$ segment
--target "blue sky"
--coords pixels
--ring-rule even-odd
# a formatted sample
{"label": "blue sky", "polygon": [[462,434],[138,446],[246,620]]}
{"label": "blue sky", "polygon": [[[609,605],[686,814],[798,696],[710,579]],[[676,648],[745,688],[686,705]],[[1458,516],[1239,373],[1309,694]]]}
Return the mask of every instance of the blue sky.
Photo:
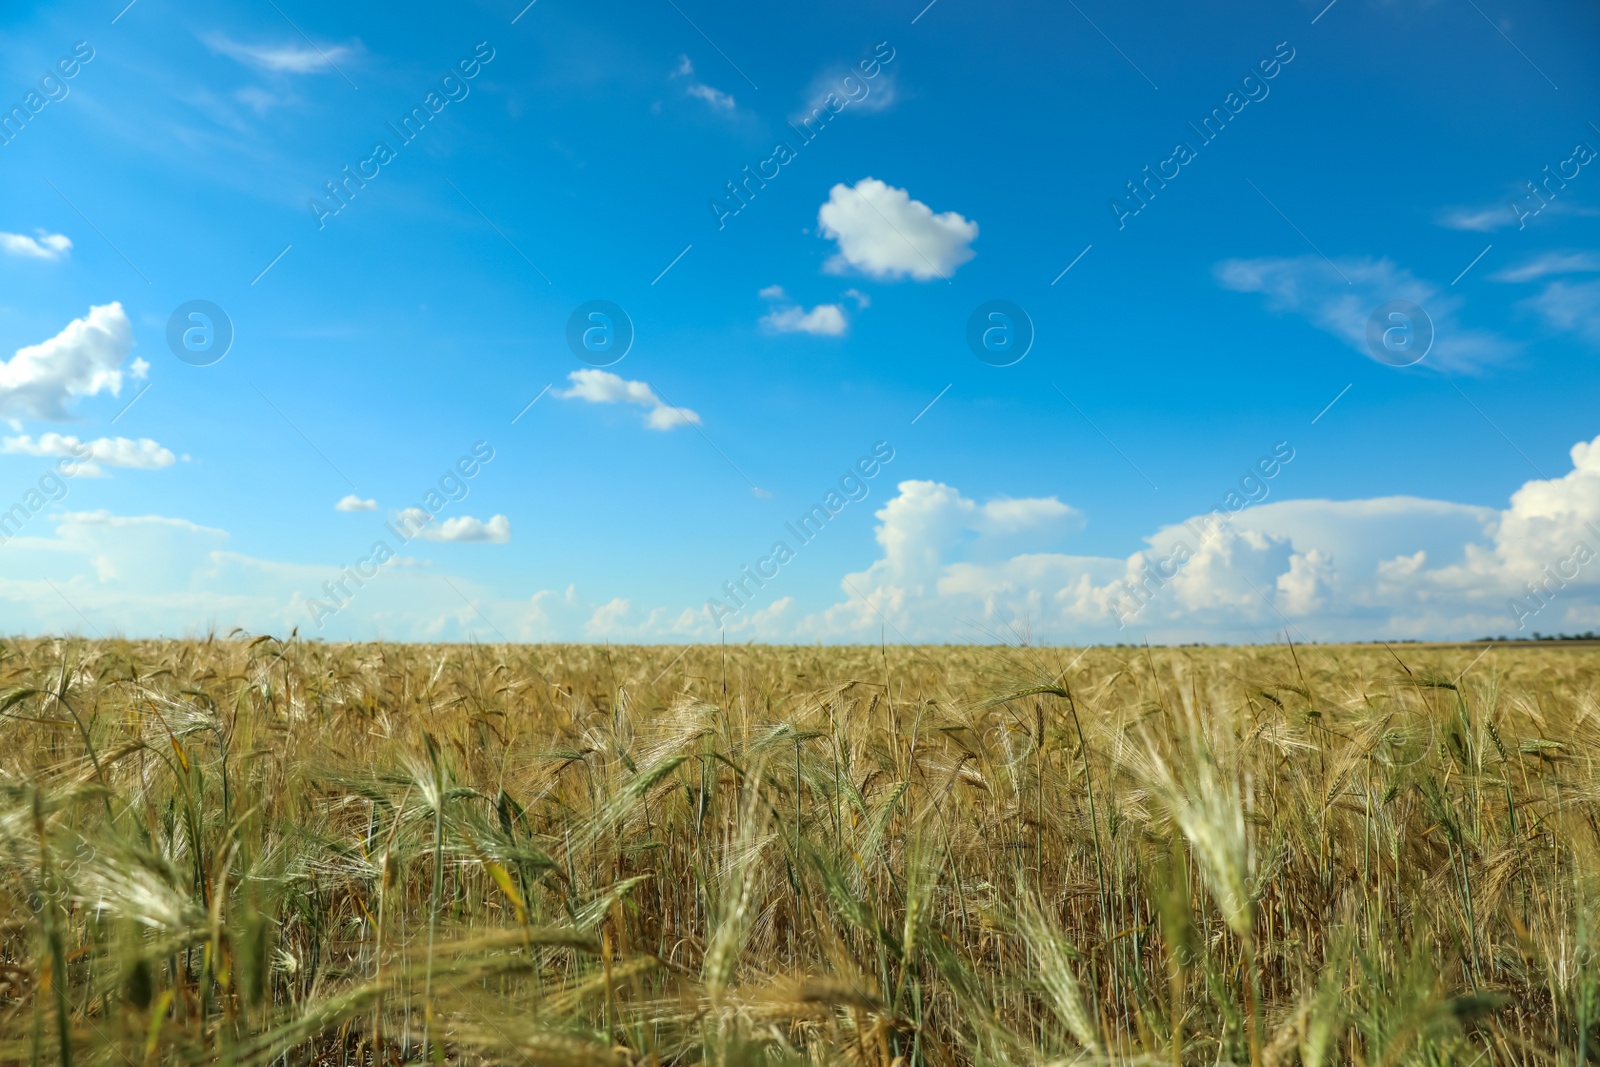
{"label": "blue sky", "polygon": [[[1527,10],[1483,0],[1243,4],[1226,11],[1078,4],[867,3],[778,12],[703,0],[317,7],[280,0],[223,8],[119,2],[10,5],[0,19],[0,157],[8,190],[0,211],[0,631],[184,635],[239,627],[336,639],[849,640],[1227,641],[1434,638],[1593,629],[1600,620],[1600,382],[1599,13],[1576,1]],[[1032,347],[1008,367],[968,346],[969,318],[997,299],[1022,310]],[[596,299],[623,309],[634,339],[621,360],[568,346],[568,319]],[[168,321],[191,300],[220,308],[234,336],[223,358],[174,354]],[[1387,351],[1368,342],[1368,320],[1396,300],[1409,318]],[[822,531],[804,542],[787,528],[816,504]]]}

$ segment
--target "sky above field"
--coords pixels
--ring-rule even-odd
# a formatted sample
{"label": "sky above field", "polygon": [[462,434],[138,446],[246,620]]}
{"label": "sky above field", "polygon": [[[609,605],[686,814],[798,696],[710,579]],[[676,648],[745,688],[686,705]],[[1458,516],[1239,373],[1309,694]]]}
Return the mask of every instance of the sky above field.
{"label": "sky above field", "polygon": [[0,631],[181,636],[242,629],[332,639],[1143,642],[1451,638],[1600,629],[1600,12],[1592,4],[1387,0],[1141,6],[950,0],[766,7],[707,0],[311,5],[295,0],[226,5],[70,1],[8,4],[0,15]]}

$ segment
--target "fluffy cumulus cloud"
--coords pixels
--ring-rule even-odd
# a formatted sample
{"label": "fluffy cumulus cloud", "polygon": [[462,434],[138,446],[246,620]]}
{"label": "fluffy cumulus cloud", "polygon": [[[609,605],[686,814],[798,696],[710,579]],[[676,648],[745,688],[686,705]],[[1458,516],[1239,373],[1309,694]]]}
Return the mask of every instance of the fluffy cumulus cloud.
{"label": "fluffy cumulus cloud", "polygon": [[[900,482],[897,494],[875,513],[879,523],[874,532],[881,556],[864,571],[846,575],[839,586],[847,600],[796,621],[794,630],[803,637],[870,636],[886,623],[902,633],[904,639],[926,639],[935,634],[983,639],[969,624],[1004,616],[1016,603],[1031,604],[1040,615],[1049,587],[1077,583],[1085,573],[1104,584],[1119,571],[1115,562],[1060,553],[1062,542],[1083,525],[1080,513],[1054,497],[993,500],[979,504],[951,486],[934,481],[914,480]],[[916,618],[923,611],[933,612],[926,619]]]}
{"label": "fluffy cumulus cloud", "polygon": [[266,44],[251,44],[238,42],[223,34],[218,33],[206,36],[205,42],[212,50],[253,68],[271,73],[306,74],[329,72],[339,63],[350,58],[354,51],[351,47],[342,45],[303,45],[293,42]]}
{"label": "fluffy cumulus cloud", "polygon": [[562,590],[540,590],[521,601],[504,601],[495,606],[497,625],[507,634],[520,633],[525,640],[639,640],[676,642],[714,639],[716,634],[707,624],[703,614],[694,608],[656,608],[635,612],[632,600],[618,595],[603,601],[582,595],[573,583]]}
{"label": "fluffy cumulus cloud", "polygon": [[600,404],[628,404],[646,408],[645,425],[650,428],[663,431],[686,425],[700,425],[701,417],[691,409],[668,406],[646,382],[627,380],[613,373],[595,369],[586,369],[570,373],[567,378],[572,384],[571,388],[557,391],[555,395],[567,399],[577,399]]}
{"label": "fluffy cumulus cloud", "polygon": [[899,494],[876,513],[881,522],[876,537],[885,555],[868,574],[869,582],[882,579],[921,589],[936,580],[945,548],[963,544],[968,554],[977,558],[1002,556],[1012,552],[1049,546],[1081,523],[1079,513],[1054,497],[993,500],[980,505],[940,482],[916,480],[899,483]]}
{"label": "fluffy cumulus cloud", "polygon": [[801,306],[790,302],[782,287],[774,285],[760,290],[759,295],[775,304],[760,321],[763,328],[776,333],[803,333],[821,336],[839,336],[846,332],[849,323],[840,304],[820,304],[808,311]]}
{"label": "fluffy cumulus cloud", "polygon": [[774,309],[761,318],[761,324],[772,331],[780,333],[803,333],[822,336],[840,336],[847,330],[847,323],[841,307],[836,304],[821,304],[808,311],[799,306],[791,306]]}
{"label": "fluffy cumulus cloud", "polygon": [[[1504,510],[1407,496],[1348,501],[1296,500],[1247,506],[1221,525],[1199,516],[1161,527],[1125,558],[1070,552],[1084,517],[1056,497],[975,501],[948,484],[926,480],[905,481],[876,513],[877,560],[840,579],[838,602],[804,611],[796,601],[809,590],[768,591],[769,600],[724,621],[729,636],[761,640],[875,640],[882,628],[901,640],[989,640],[1027,635],[1052,642],[1278,640],[1286,629],[1297,640],[1370,640],[1377,637],[1470,638],[1485,634],[1584,631],[1600,625],[1600,445],[1600,439],[1573,448],[1573,470],[1562,478],[1526,483]],[[659,610],[632,618],[631,637],[716,637],[705,611],[690,616]]]}
{"label": "fluffy cumulus cloud", "polygon": [[36,439],[29,434],[0,439],[0,453],[56,457],[70,457],[80,460],[76,465],[76,474],[80,476],[100,476],[105,466],[141,470],[155,470],[171,466],[176,462],[175,454],[150,438],[129,439],[124,437],[100,438],[84,441],[74,436],[47,432]]}
{"label": "fluffy cumulus cloud", "polygon": [[[1249,506],[1218,526],[1197,517],[1159,529],[1125,559],[1040,550],[1074,530],[1077,514],[1054,500],[976,503],[940,482],[906,482],[876,514],[880,559],[842,581],[840,602],[795,621],[798,637],[869,637],[887,624],[909,640],[981,639],[1020,626],[1040,637],[1064,641],[1260,641],[1287,630],[1298,640],[1369,640],[1377,638],[1468,638],[1494,634],[1579,632],[1600,628],[1600,437],[1572,448],[1572,470],[1561,477],[1527,482],[1502,510],[1406,496],[1349,501],[1293,500]],[[1003,534],[1021,535],[1022,544],[995,551]]]}
{"label": "fluffy cumulus cloud", "polygon": [[36,231],[36,236],[0,232],[0,250],[9,255],[51,261],[57,261],[66,257],[74,245],[66,235],[49,233],[41,229]]}
{"label": "fluffy cumulus cloud", "polygon": [[509,521],[506,516],[496,514],[486,521],[470,516],[454,516],[435,523],[432,515],[424,509],[413,507],[402,510],[400,517],[406,528],[417,530],[416,536],[428,541],[442,543],[486,543],[501,544],[509,542],[511,533]]}
{"label": "fluffy cumulus cloud", "polygon": [[375,499],[362,498],[355,494],[347,494],[334,504],[335,510],[343,512],[372,512],[378,510],[378,505]]}
{"label": "fluffy cumulus cloud", "polygon": [[107,392],[118,396],[125,376],[142,379],[149,365],[136,358],[124,372],[123,365],[131,351],[132,337],[131,325],[120,303],[114,303],[91,307],[89,315],[72,321],[55,338],[19,349],[9,361],[0,361],[0,417],[63,420],[69,418],[69,407],[76,398]]}
{"label": "fluffy cumulus cloud", "polygon": [[618,597],[613,599],[597,608],[592,614],[585,628],[589,636],[607,636],[612,633],[631,611],[631,602],[627,599]]}
{"label": "fluffy cumulus cloud", "polygon": [[829,272],[844,273],[852,269],[880,279],[912,278],[921,281],[946,278],[975,255],[971,245],[978,235],[978,224],[953,211],[936,213],[926,204],[913,198],[905,191],[868,176],[852,186],[837,183],[817,215],[822,235],[837,242],[838,252],[826,262]]}
{"label": "fluffy cumulus cloud", "polygon": [[1288,258],[1229,259],[1218,264],[1214,273],[1224,289],[1263,295],[1270,311],[1299,315],[1319,330],[1331,334],[1367,358],[1376,359],[1367,342],[1368,320],[1381,305],[1391,301],[1407,301],[1420,307],[1432,320],[1435,340],[1421,365],[1465,373],[1506,359],[1515,352],[1515,345],[1492,333],[1462,328],[1455,317],[1463,301],[1386,259],[1342,259],[1332,263],[1315,254]]}
{"label": "fluffy cumulus cloud", "polygon": [[[1570,471],[1525,483],[1499,508],[1412,497],[1274,500],[1242,507],[1221,524],[1196,516],[1159,527],[1121,556],[1076,552],[1085,517],[1055,496],[977,500],[938,480],[906,480],[876,509],[872,551],[863,526],[837,532],[863,565],[840,576],[802,544],[799,559],[726,625],[728,638],[782,641],[908,640],[985,641],[1025,634],[1039,642],[1230,642],[1359,640],[1575,632],[1600,629],[1600,441],[1574,445]],[[225,532],[175,518],[41,510],[10,535],[0,559],[0,605],[17,632],[85,631],[184,634],[207,627],[281,631],[310,624],[309,601],[348,576],[349,567],[290,564],[231,553]],[[712,641],[719,635],[702,602],[649,606],[614,589],[520,590],[486,586],[445,572],[404,551],[364,582],[318,634],[330,638]],[[484,522],[465,516],[421,526],[439,533],[410,542],[413,554],[428,540],[493,540],[510,529],[501,515]]]}

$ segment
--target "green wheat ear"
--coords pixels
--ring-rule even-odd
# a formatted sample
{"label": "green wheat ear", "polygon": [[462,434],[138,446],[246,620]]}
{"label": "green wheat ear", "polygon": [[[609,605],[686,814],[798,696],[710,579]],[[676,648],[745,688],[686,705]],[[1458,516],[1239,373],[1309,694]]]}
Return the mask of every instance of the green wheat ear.
{"label": "green wheat ear", "polygon": [[1034,902],[1030,902],[1021,913],[1020,926],[1035,963],[1038,979],[1047,994],[1047,1002],[1056,1017],[1084,1050],[1096,1055],[1101,1054],[1101,1042],[1080,982],[1074,970],[1074,962],[1079,956]]}

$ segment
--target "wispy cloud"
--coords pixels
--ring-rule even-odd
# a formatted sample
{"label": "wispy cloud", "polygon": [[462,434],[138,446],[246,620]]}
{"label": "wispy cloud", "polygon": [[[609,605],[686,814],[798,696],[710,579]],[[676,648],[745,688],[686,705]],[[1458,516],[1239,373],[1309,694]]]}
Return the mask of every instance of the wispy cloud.
{"label": "wispy cloud", "polygon": [[1506,204],[1483,207],[1459,207],[1446,210],[1438,218],[1438,225],[1451,229],[1478,232],[1492,232],[1514,224],[1518,219]]}
{"label": "wispy cloud", "polygon": [[1424,362],[1441,370],[1468,372],[1507,359],[1517,350],[1514,343],[1490,332],[1464,329],[1455,320],[1463,301],[1387,259],[1341,258],[1336,267],[1317,254],[1289,258],[1230,259],[1216,265],[1215,276],[1225,289],[1264,295],[1269,310],[1298,314],[1317,328],[1336,337],[1367,358],[1377,359],[1367,346],[1368,320],[1376,308],[1393,299],[1417,304],[1432,319],[1436,340]]}
{"label": "wispy cloud", "polygon": [[252,84],[241,88],[234,93],[234,99],[247,106],[259,116],[266,115],[272,108],[280,106],[288,102],[288,98],[278,96]]}
{"label": "wispy cloud", "polygon": [[687,79],[685,91],[687,96],[703,101],[715,111],[731,113],[737,108],[735,98],[730,94],[717,89],[694,78],[695,71],[692,62],[687,55],[681,55],[677,66],[671,74],[672,79]]}
{"label": "wispy cloud", "polygon": [[1538,313],[1552,327],[1576,334],[1594,343],[1600,343],[1600,281],[1574,283],[1555,281],[1546,286],[1542,292],[1523,303]]}
{"label": "wispy cloud", "polygon": [[204,41],[212,50],[253,68],[276,73],[303,74],[323,73],[334,69],[334,65],[354,55],[353,47],[342,45],[301,46],[292,42],[281,44],[249,44],[235,41],[221,32],[205,36]]}
{"label": "wispy cloud", "polygon": [[348,494],[335,503],[335,510],[342,512],[372,512],[378,510],[378,505],[375,499],[364,499],[354,494]]}
{"label": "wispy cloud", "polygon": [[701,83],[695,83],[688,86],[686,91],[689,96],[705,101],[715,110],[732,112],[736,105],[734,99],[731,95]]}
{"label": "wispy cloud", "polygon": [[[1490,205],[1448,208],[1436,218],[1438,225],[1455,230],[1487,233],[1514,227],[1522,230],[1533,215],[1546,216],[1570,215],[1593,216],[1597,211],[1572,200],[1555,200],[1541,205],[1532,199],[1516,193],[1518,198],[1527,201],[1520,211],[1510,195],[1504,201]],[[1530,208],[1538,208],[1530,213]]]}
{"label": "wispy cloud", "polygon": [[[790,119],[797,123],[812,117],[818,109],[837,110],[844,100],[856,112],[879,112],[891,107],[901,99],[896,79],[889,69],[880,66],[878,74],[872,78],[864,78],[860,71],[843,65],[834,65],[819,71],[809,84],[803,98],[803,105]],[[828,107],[831,96],[833,107]]]}
{"label": "wispy cloud", "polygon": [[1550,275],[1600,272],[1600,255],[1589,252],[1551,252],[1533,258],[1490,275],[1491,280],[1512,283],[1526,282]]}

